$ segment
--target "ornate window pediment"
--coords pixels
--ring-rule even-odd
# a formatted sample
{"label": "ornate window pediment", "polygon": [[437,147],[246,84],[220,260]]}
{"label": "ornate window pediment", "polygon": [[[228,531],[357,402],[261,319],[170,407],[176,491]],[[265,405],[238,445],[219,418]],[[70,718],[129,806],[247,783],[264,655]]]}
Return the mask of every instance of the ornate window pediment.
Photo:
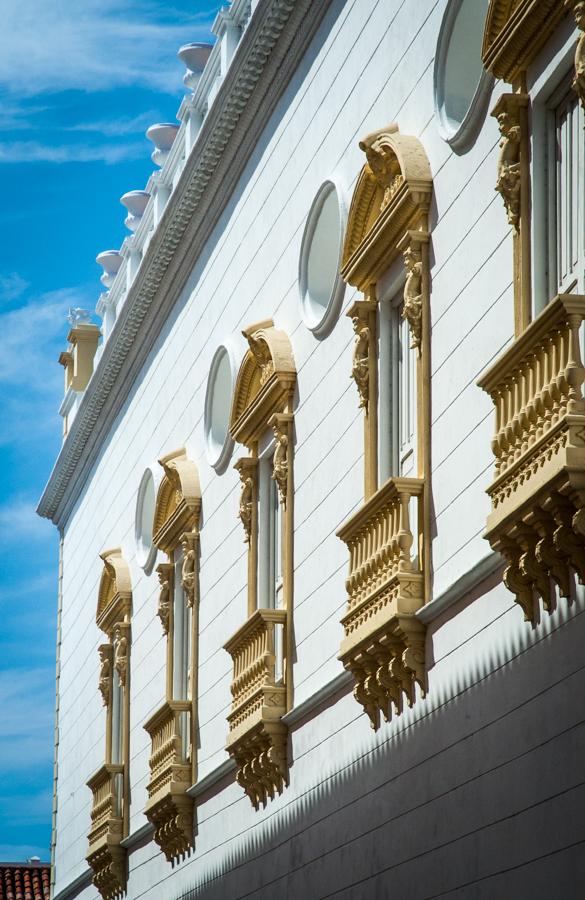
{"label": "ornate window pediment", "polygon": [[155,545],[166,554],[168,560],[157,567],[160,586],[158,613],[166,640],[166,699],[143,726],[151,738],[150,777],[147,787],[148,797],[145,814],[154,827],[154,839],[170,862],[189,852],[194,843],[193,800],[186,792],[196,778],[196,740],[193,735],[197,696],[199,613],[199,523],[201,508],[201,492],[197,465],[188,458],[184,448],[166,455],[159,460],[164,472],[157,494],[154,515],[153,540]]}
{"label": "ornate window pediment", "polygon": [[87,859],[94,873],[93,882],[105,900],[112,900],[124,892],[126,884],[126,851],[120,843],[128,833],[129,820],[129,666],[131,627],[132,588],[129,567],[119,548],[104,551],[100,556],[104,564],[99,588],[96,621],[109,640],[98,648],[100,659],[99,688],[106,711],[106,762],[87,782],[93,797]]}
{"label": "ornate window pediment", "polygon": [[153,531],[153,541],[158,548],[166,552],[179,545],[181,533],[190,531],[198,521],[201,507],[201,492],[197,466],[186,456],[186,452],[182,449],[168,454],[158,461],[165,472],[158,490],[155,507]]}
{"label": "ornate window pediment", "polygon": [[482,58],[485,68],[499,78],[511,83],[525,70],[552,34],[559,21],[568,11],[561,0],[491,0],[486,19],[482,51]]}
{"label": "ornate window pediment", "polygon": [[[358,179],[351,204],[342,264],[342,278],[365,294],[349,310],[355,333],[352,370],[364,416],[364,504],[337,533],[349,550],[348,604],[342,623],[345,633],[339,658],[356,679],[354,694],[377,730],[382,714],[387,720],[394,709],[400,713],[405,695],[409,703],[415,702],[416,685],[425,690],[425,629],[415,616],[430,595],[430,290],[428,213],[433,189],[430,165],[423,146],[417,137],[400,134],[395,124],[367,135],[359,144],[368,159]],[[399,465],[385,482],[379,485],[379,358],[383,354],[380,300],[376,285],[392,263],[402,255],[406,274],[400,315],[407,324],[415,359],[416,433],[413,437],[414,477],[401,477]],[[383,422],[388,422],[388,410],[385,405]]]}
{"label": "ornate window pediment", "polygon": [[100,556],[104,563],[99,589],[96,621],[101,630],[107,633],[111,631],[116,622],[122,621],[126,614],[130,613],[132,593],[130,571],[127,563],[119,548],[102,552]]}
{"label": "ornate window pediment", "polygon": [[[293,477],[294,437],[292,404],[296,378],[296,369],[288,336],[274,327],[271,319],[243,330],[250,348],[243,359],[236,382],[231,414],[230,430],[234,439],[249,447],[250,455],[241,458],[234,464],[241,481],[239,512],[248,549],[248,618],[224,646],[233,662],[231,711],[228,716],[229,730],[226,748],[237,764],[237,779],[256,808],[281,791],[287,782],[287,727],[281,720],[292,703],[292,653],[294,496]],[[266,437],[270,429],[275,434],[271,455],[258,456],[258,442]]]}
{"label": "ornate window pediment", "polygon": [[249,346],[237,376],[230,418],[230,433],[235,440],[249,447],[256,443],[266,428],[269,418],[273,413],[282,412],[291,398],[296,384],[296,369],[291,346],[287,333],[276,328],[272,320],[266,320],[242,330],[243,335],[248,341]]}
{"label": "ornate window pediment", "polygon": [[418,230],[424,221],[424,231],[432,192],[432,177],[428,158],[420,141],[414,136],[400,134],[396,123],[367,135],[359,145],[366,155],[367,160],[358,179],[351,204],[342,259],[342,274],[345,281],[366,293],[371,284],[377,280],[400,253],[399,242],[407,230]]}

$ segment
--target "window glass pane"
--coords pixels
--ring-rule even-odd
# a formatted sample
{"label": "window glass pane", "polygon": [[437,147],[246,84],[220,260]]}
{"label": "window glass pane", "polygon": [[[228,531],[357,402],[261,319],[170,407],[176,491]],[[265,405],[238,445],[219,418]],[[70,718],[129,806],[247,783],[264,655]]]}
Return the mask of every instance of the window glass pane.
{"label": "window glass pane", "polygon": [[173,693],[174,699],[189,699],[190,636],[190,609],[186,607],[184,592],[182,585],[182,567],[183,557],[182,553],[175,557],[175,580],[173,616]]}
{"label": "window glass pane", "polygon": [[554,110],[554,163],[551,177],[554,181],[554,209],[550,212],[554,226],[554,239],[556,243],[556,282],[554,289],[560,292],[571,289],[576,280],[578,290],[583,290],[583,271],[585,263],[583,217],[585,198],[583,151],[583,113],[575,93],[570,89]]}

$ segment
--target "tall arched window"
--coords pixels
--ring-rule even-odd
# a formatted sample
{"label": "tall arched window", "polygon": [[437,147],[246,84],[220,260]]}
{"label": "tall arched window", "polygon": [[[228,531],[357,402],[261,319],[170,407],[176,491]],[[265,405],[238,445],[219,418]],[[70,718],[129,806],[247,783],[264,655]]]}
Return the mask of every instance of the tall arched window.
{"label": "tall arched window", "polygon": [[148,786],[148,800],[145,813],[154,826],[154,838],[170,862],[180,858],[193,846],[193,800],[186,792],[197,778],[196,752],[199,589],[199,522],[201,507],[201,493],[197,468],[182,449],[165,455],[159,462],[164,472],[157,494],[154,517],[154,543],[168,558],[157,567],[160,586],[158,613],[166,640],[166,700],[144,725],[151,738],[150,780]]}
{"label": "tall arched window", "polygon": [[130,700],[129,696],[132,592],[129,568],[119,549],[104,551],[101,555],[104,565],[100,583],[96,622],[107,638],[107,642],[99,646],[100,666],[99,688],[106,711],[105,763],[87,782],[93,796],[89,844],[87,859],[94,872],[94,883],[104,898],[109,900],[125,890],[126,882],[126,850],[120,845],[129,828],[129,722]]}
{"label": "tall arched window", "polygon": [[296,381],[296,371],[289,337],[268,320],[244,329],[249,346],[237,376],[230,418],[230,431],[234,439],[248,448],[249,453],[234,464],[241,478],[240,515],[248,548],[248,577],[247,620],[225,645],[233,660],[232,705],[228,718],[229,728],[227,748],[238,766],[238,780],[256,808],[282,789],[288,778],[287,759],[287,729],[281,718],[292,706],[293,517],[294,496],[293,479],[293,398]]}

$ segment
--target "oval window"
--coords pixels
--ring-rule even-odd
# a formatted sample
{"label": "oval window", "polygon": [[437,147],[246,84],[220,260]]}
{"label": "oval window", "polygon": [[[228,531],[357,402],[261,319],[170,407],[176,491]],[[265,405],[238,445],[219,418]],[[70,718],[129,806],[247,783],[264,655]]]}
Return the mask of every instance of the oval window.
{"label": "oval window", "polygon": [[435,104],[441,136],[455,149],[461,149],[469,143],[485,112],[493,78],[483,68],[481,53],[485,21],[489,0],[450,0],[441,25],[435,61],[434,83],[435,89]]}
{"label": "oval window", "polygon": [[209,463],[217,470],[223,469],[227,463],[233,447],[233,441],[229,433],[229,423],[231,404],[235,374],[235,363],[227,346],[223,344],[217,349],[211,364],[206,393],[204,423],[206,451]]}
{"label": "oval window", "polygon": [[156,555],[156,548],[153,543],[153,529],[156,498],[156,487],[155,478],[152,470],[149,466],[145,471],[142,477],[138,491],[135,519],[135,531],[136,553],[137,560],[140,566],[147,571],[151,571]]}
{"label": "oval window", "polygon": [[333,181],[328,180],[321,186],[311,206],[302,240],[299,267],[299,284],[303,320],[316,336],[321,336],[329,330],[338,316],[345,287],[340,272],[341,257],[346,214],[341,192]]}

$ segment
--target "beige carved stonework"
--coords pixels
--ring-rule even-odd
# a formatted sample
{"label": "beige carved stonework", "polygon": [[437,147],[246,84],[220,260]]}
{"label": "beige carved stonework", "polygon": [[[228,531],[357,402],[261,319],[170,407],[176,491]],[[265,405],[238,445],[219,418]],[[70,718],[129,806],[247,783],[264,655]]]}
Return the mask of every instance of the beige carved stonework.
{"label": "beige carved stonework", "polygon": [[504,580],[523,610],[526,620],[533,622],[537,619],[536,597],[540,597],[546,610],[554,605],[553,585],[557,585],[560,595],[569,597],[571,568],[585,582],[585,403],[582,390],[585,374],[580,347],[579,330],[585,314],[585,297],[578,295],[558,295],[515,342],[479,380],[478,385],[489,393],[495,405],[496,425],[492,446],[496,462],[494,480],[488,490],[493,505],[485,535],[494,549],[502,553],[507,563]]}
{"label": "beige carved stonework", "polygon": [[99,690],[103,701],[103,705],[107,707],[110,703],[112,684],[112,670],[113,648],[111,644],[99,645],[98,650],[100,661]]}
{"label": "beige carved stonework", "polygon": [[292,440],[292,426],[293,418],[291,413],[276,413],[269,419],[269,424],[273,431],[275,438],[275,448],[273,458],[273,468],[272,477],[277,485],[281,504],[286,508],[289,479],[289,450]]}
{"label": "beige carved stonework", "polygon": [[275,650],[276,638],[275,629],[279,627],[286,631],[287,614],[285,609],[258,609],[225,645],[233,660],[232,705],[228,716],[229,730],[227,750],[237,763],[237,779],[256,809],[282,790],[287,781],[287,729],[281,720],[287,709],[286,687],[283,681],[277,683],[275,673],[276,654]]}
{"label": "beige carved stonework", "polygon": [[520,202],[522,174],[521,169],[522,129],[520,111],[528,106],[528,99],[527,95],[509,94],[503,94],[491,114],[497,118],[501,136],[496,189],[502,196],[507,214],[508,221],[517,231],[520,218]]}
{"label": "beige carved stonework", "polygon": [[355,335],[351,375],[356,384],[359,397],[359,407],[367,410],[369,397],[370,371],[370,346],[374,340],[368,321],[369,316],[360,315],[360,306],[353,310],[352,322]]}
{"label": "beige carved stonework", "polygon": [[408,323],[411,336],[411,347],[421,351],[424,305],[425,258],[429,237],[427,232],[409,230],[405,235],[399,246],[402,251],[406,274],[406,278],[403,296],[403,317]]}
{"label": "beige carved stonework", "polygon": [[185,532],[181,537],[181,544],[183,552],[182,575],[182,585],[184,593],[186,605],[192,608],[198,601],[197,592],[198,586],[197,569],[198,565],[199,543],[199,531]]}
{"label": "beige carved stonework", "polygon": [[483,37],[482,58],[485,68],[497,78],[513,83],[518,81],[553,33],[566,11],[561,0],[490,0]]}
{"label": "beige carved stonework", "polygon": [[238,471],[241,482],[241,490],[238,514],[244,528],[245,542],[249,544],[252,542],[252,535],[254,528],[254,516],[258,490],[257,485],[257,475],[258,459],[250,457],[245,457],[240,459],[234,464],[234,468]]}
{"label": "beige carved stonework", "polygon": [[[243,330],[250,347],[243,360],[236,381],[230,417],[230,431],[233,438],[247,447],[251,455],[237,459],[234,467],[239,473],[241,485],[239,512],[247,545],[247,620],[225,647],[233,658],[232,701],[227,749],[237,766],[237,779],[256,808],[281,791],[287,780],[286,742],[288,729],[280,719],[292,706],[292,673],[287,663],[293,658],[293,633],[291,625],[293,612],[294,461],[293,400],[296,383],[296,369],[288,335],[275,328],[270,319]],[[283,609],[258,609],[259,442],[265,439],[270,428],[275,436],[271,476],[276,483],[280,500],[282,595]],[[282,659],[283,675],[279,682],[275,681],[275,637],[277,628],[283,632],[279,655]]]}
{"label": "beige carved stonework", "polygon": [[[180,859],[194,846],[194,805],[186,790],[197,780],[197,718],[199,631],[199,529],[201,509],[201,494],[198,470],[194,462],[189,459],[184,448],[165,455],[159,460],[164,472],[156,497],[153,536],[154,545],[166,554],[167,560],[156,567],[160,586],[157,611],[166,640],[166,699],[144,726],[151,738],[150,777],[147,787],[148,797],[145,814],[154,827],[154,839],[170,862]],[[191,627],[188,636],[190,655],[187,695],[189,699],[175,697],[175,660],[174,651],[175,629],[174,604],[181,601],[190,612]],[[182,552],[181,572],[178,577],[174,571]]]}
{"label": "beige carved stonework", "polygon": [[191,745],[191,701],[167,700],[143,726],[151,738],[150,777],[147,788],[148,796],[145,814],[154,827],[154,839],[170,863],[184,856],[193,845],[193,825],[194,809],[193,800],[186,793],[192,782],[192,768],[190,759],[186,756],[184,748]]}
{"label": "beige carved stonework", "polygon": [[[129,691],[132,591],[129,568],[119,548],[100,553],[103,564],[98,596],[96,619],[98,625],[108,638],[108,643],[98,647],[100,662],[99,688],[106,711],[106,740],[105,763],[87,783],[92,793],[91,827],[87,860],[94,873],[93,882],[105,900],[111,900],[122,895],[126,885],[126,851],[120,843],[128,835],[129,820]],[[121,688],[121,761],[114,763],[112,741],[113,691],[117,689]]]}
{"label": "beige carved stonework", "polygon": [[155,507],[153,531],[153,541],[156,546],[168,554],[179,545],[181,535],[197,527],[201,508],[201,492],[197,467],[187,456],[185,450],[181,449],[168,454],[160,459],[159,463],[163,469],[164,474],[158,489]]}
{"label": "beige carved stonework", "polygon": [[160,619],[164,635],[168,635],[170,626],[170,621],[174,575],[174,567],[172,563],[160,563],[156,569],[160,584],[157,614]]}
{"label": "beige carved stonework", "polygon": [[93,796],[87,860],[94,873],[93,882],[104,900],[113,900],[124,895],[127,881],[126,850],[119,845],[124,836],[123,818],[122,814],[123,766],[106,763],[87,783]]}
{"label": "beige carved stonework", "polygon": [[380,488],[336,534],[346,543],[350,554],[349,576],[347,580],[348,606],[342,621],[345,635],[341,645],[339,658],[355,678],[354,695],[369,717],[373,728],[379,729],[381,714],[388,722],[393,711],[402,712],[404,697],[411,706],[415,699],[415,683],[425,692],[425,630],[414,614],[424,605],[424,580],[419,561],[419,535],[412,534],[409,507],[413,501],[417,504],[418,518],[422,522],[422,501],[424,484],[421,479],[393,478]]}
{"label": "beige carved stonework", "polygon": [[290,342],[285,332],[275,328],[272,320],[266,320],[246,328],[242,333],[250,345],[237,376],[230,416],[230,432],[233,438],[251,449],[265,431],[269,417],[274,413],[286,411],[291,404],[296,382],[296,370]]}
{"label": "beige carved stonework", "polygon": [[575,72],[572,84],[573,88],[579,97],[582,106],[585,110],[585,0],[564,0],[566,7],[573,13],[577,26],[581,32],[576,46],[575,53],[574,68]]}

